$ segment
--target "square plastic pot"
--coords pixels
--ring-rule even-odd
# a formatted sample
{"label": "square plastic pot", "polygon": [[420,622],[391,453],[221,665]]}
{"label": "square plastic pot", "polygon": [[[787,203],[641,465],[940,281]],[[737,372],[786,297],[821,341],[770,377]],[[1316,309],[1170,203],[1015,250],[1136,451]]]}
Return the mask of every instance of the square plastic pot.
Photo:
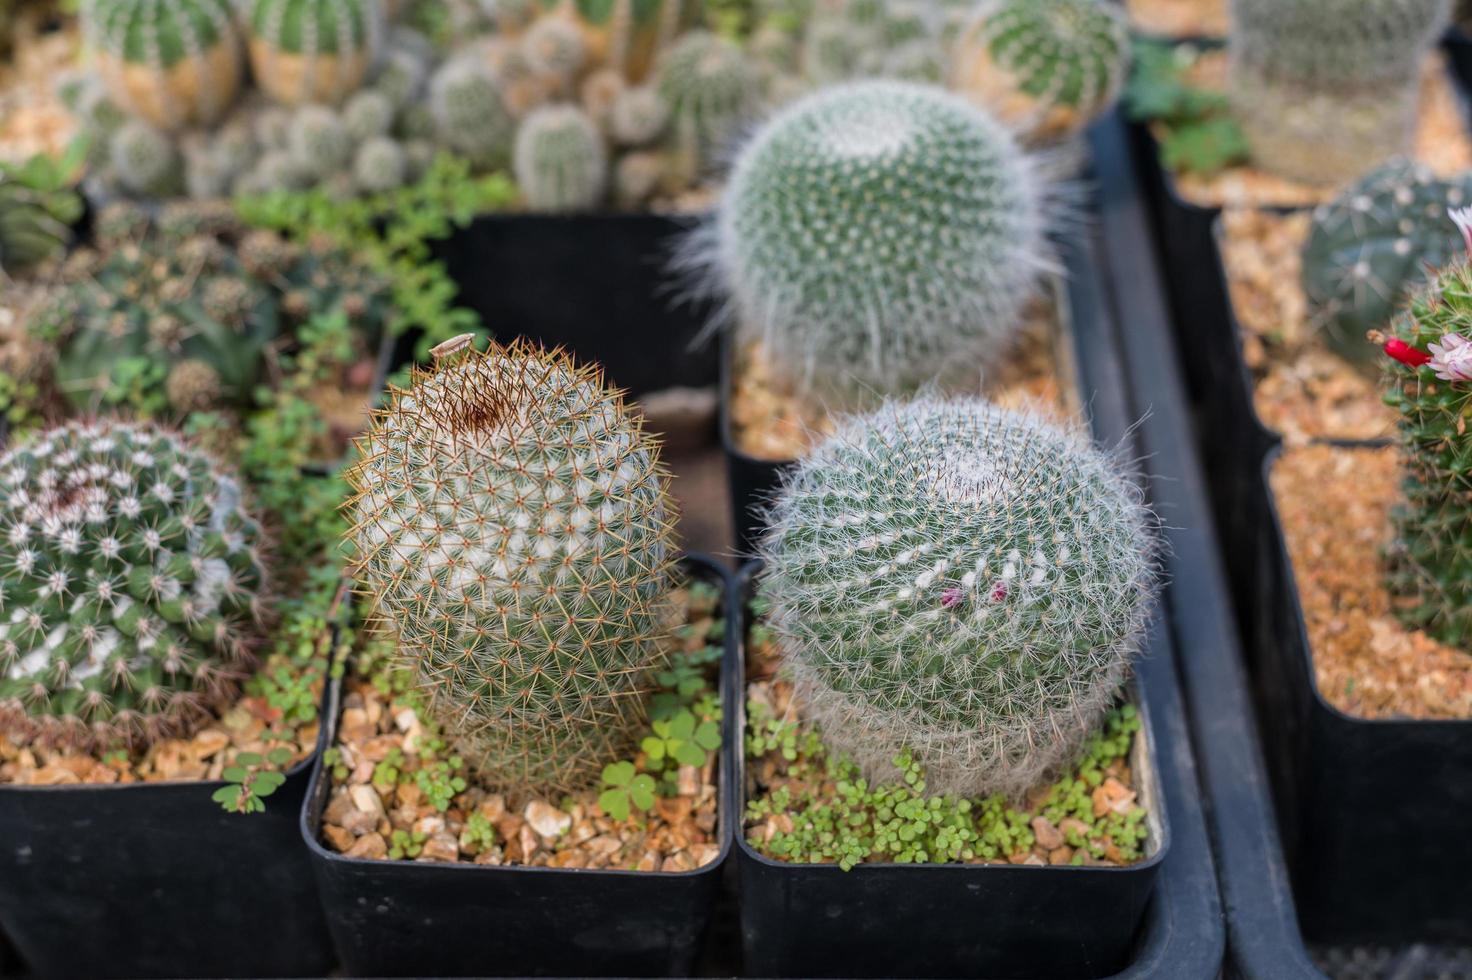
{"label": "square plastic pot", "polygon": [[[693,871],[677,873],[505,866],[350,858],[329,850],[320,843],[321,817],[331,790],[331,777],[317,765],[299,826],[319,885],[329,927],[345,973],[350,976],[676,976],[689,974],[714,908],[731,842],[733,819],[727,804],[731,774],[729,753],[721,753],[718,833],[722,848],[716,861]],[[686,558],[688,570],[729,593],[727,574],[707,557],[692,555]],[[324,744],[333,745],[340,711],[341,682],[331,686]],[[733,664],[735,611],[726,609],[727,638],[720,690]],[[733,711],[726,710],[723,736],[728,745],[734,736]]]}

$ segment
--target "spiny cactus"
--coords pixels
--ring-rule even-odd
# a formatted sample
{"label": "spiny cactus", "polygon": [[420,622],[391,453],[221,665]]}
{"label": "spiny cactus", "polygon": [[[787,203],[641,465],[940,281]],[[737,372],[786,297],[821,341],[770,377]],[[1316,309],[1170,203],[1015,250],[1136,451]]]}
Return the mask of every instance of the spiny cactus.
{"label": "spiny cactus", "polygon": [[1416,121],[1421,63],[1447,22],[1450,0],[1232,0],[1229,52],[1229,90],[1256,164],[1296,180],[1331,184],[1349,180],[1410,147]]}
{"label": "spiny cactus", "polygon": [[[1399,430],[1405,458],[1404,505],[1395,511],[1396,540],[1388,554],[1388,587],[1399,600],[1393,605],[1404,622],[1456,648],[1467,649],[1472,642],[1472,436],[1467,425],[1472,416],[1472,265],[1465,255],[1452,259],[1416,297],[1408,313],[1396,319],[1385,349],[1397,361],[1390,366],[1390,387],[1385,401],[1400,414]],[[1464,208],[1451,212],[1468,250],[1472,253],[1472,210]]]}
{"label": "spiny cactus", "polygon": [[646,146],[655,142],[664,132],[670,119],[670,105],[654,86],[639,86],[625,89],[616,100],[612,108],[610,119],[610,134],[619,145],[630,147]]}
{"label": "spiny cactus", "polygon": [[166,197],[178,192],[182,173],[180,157],[177,148],[169,136],[140,119],[132,119],[122,125],[113,135],[109,145],[109,160],[113,174],[121,186],[131,193],[143,197]]}
{"label": "spiny cactus", "polygon": [[1446,209],[1472,203],[1472,174],[1442,181],[1422,165],[1400,159],[1369,174],[1313,213],[1311,230],[1302,252],[1302,282],[1313,320],[1332,349],[1357,366],[1379,370],[1376,348],[1366,340],[1367,331],[1385,329],[1414,289],[1459,249],[1461,238]]}
{"label": "spiny cactus", "polygon": [[890,392],[928,381],[952,363],[973,363],[1004,350],[1017,328],[1020,312],[1046,262],[1041,180],[1005,129],[963,99],[926,86],[880,80],[833,87],[806,97],[773,117],[740,152],[712,227],[698,234],[682,264],[710,271],[734,302],[741,331],[765,342],[771,362],[794,381],[843,403],[869,391]]}
{"label": "spiny cactus", "polygon": [[1128,74],[1129,38],[1126,16],[1122,8],[1096,0],[985,0],[953,49],[951,88],[975,100],[1010,125],[1020,128],[1030,139],[1049,140],[1075,133],[1112,106]]}
{"label": "spiny cactus", "polygon": [[430,87],[430,103],[439,138],[452,149],[481,166],[499,166],[509,160],[516,127],[515,122],[504,103],[495,78],[485,65],[461,57],[446,63],[433,76]]}
{"label": "spiny cactus", "polygon": [[66,171],[66,162],[54,163],[47,156],[38,156],[18,165],[0,163],[0,279],[60,254],[72,239],[72,225],[81,218],[83,210],[82,200],[69,184],[73,175]]}
{"label": "spiny cactus", "polygon": [[555,17],[546,17],[537,21],[521,38],[520,51],[532,71],[553,81],[560,92],[566,93],[582,71],[588,59],[588,50],[582,31],[571,21]]}
{"label": "spiny cactus", "polygon": [[602,137],[592,119],[582,110],[570,105],[555,105],[537,109],[523,121],[517,132],[514,155],[514,173],[528,209],[544,212],[566,212],[590,209],[602,199],[607,181],[607,156]]}
{"label": "spiny cactus", "polygon": [[374,138],[388,135],[393,126],[396,114],[394,102],[382,91],[366,90],[354,94],[344,104],[341,115],[344,126],[352,138],[360,143]]}
{"label": "spiny cactus", "polygon": [[341,119],[333,110],[319,105],[305,105],[298,109],[294,116],[288,142],[288,151],[299,169],[315,178],[321,179],[339,172],[350,165],[354,150],[354,139]]}
{"label": "spiny cactus", "polygon": [[359,146],[354,159],[353,174],[358,186],[367,192],[380,192],[392,190],[403,185],[407,176],[408,164],[404,150],[399,144],[390,138],[379,136],[368,140]]}
{"label": "spiny cactus", "polygon": [[755,113],[761,98],[761,80],[754,66],[736,45],[707,31],[688,33],[665,54],[658,66],[658,89],[671,110],[671,132],[678,171],[691,182],[710,169],[741,128]]}
{"label": "spiny cactus", "polygon": [[1081,434],[977,400],[944,401],[927,396],[909,404],[889,403],[870,416],[843,418],[833,435],[799,464],[775,500],[771,528],[762,545],[770,620],[799,701],[830,747],[858,764],[872,781],[893,777],[893,759],[907,747],[924,767],[929,791],[966,796],[1021,795],[1072,758],[1119,694],[1151,607],[1154,562],[1150,519],[1137,488]]}
{"label": "spiny cactus", "polygon": [[641,82],[649,75],[657,59],[683,29],[691,26],[700,19],[700,4],[694,0],[537,0],[538,5],[546,12],[541,19],[560,18],[577,26],[582,34],[590,66],[612,68],[633,83]]}
{"label": "spiny cactus", "polygon": [[251,666],[266,607],[267,570],[260,554],[263,540],[260,524],[246,508],[240,480],[211,457],[186,445],[179,435],[153,427],[110,422],[72,423],[40,434],[0,456],[0,590],[6,599],[4,624],[0,626],[0,732],[15,740],[53,746],[108,749],[190,729],[237,684]]}
{"label": "spiny cactus", "polygon": [[602,767],[630,749],[646,718],[642,695],[665,656],[665,598],[672,584],[672,508],[656,445],[593,369],[521,343],[477,353],[468,335],[440,348],[434,370],[416,373],[408,389],[395,389],[360,443],[361,461],[349,473],[357,584],[393,628],[400,662],[415,676],[433,714],[472,770],[491,786],[533,791],[582,789],[595,780]]}
{"label": "spiny cactus", "polygon": [[384,27],[382,0],[249,0],[244,16],[248,27],[250,59],[257,84],[272,98],[287,105],[318,103],[335,105],[360,86],[378,54]]}
{"label": "spiny cactus", "polygon": [[216,121],[234,101],[242,80],[243,60],[229,0],[83,0],[80,7],[82,30],[87,44],[95,53],[95,65],[110,95],[135,115],[160,128],[171,130]]}

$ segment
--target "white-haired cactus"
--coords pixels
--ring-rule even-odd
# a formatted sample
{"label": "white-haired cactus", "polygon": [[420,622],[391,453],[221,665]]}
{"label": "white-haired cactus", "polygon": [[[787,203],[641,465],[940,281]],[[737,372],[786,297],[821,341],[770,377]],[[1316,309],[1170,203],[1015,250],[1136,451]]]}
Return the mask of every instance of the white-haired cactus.
{"label": "white-haired cactus", "polygon": [[1314,322],[1322,328],[1327,344],[1350,362],[1379,371],[1380,357],[1366,337],[1369,330],[1384,330],[1412,292],[1461,248],[1461,237],[1447,209],[1472,203],[1472,173],[1453,180],[1441,180],[1423,165],[1400,159],[1381,167],[1345,190],[1332,202],[1315,209],[1310,233],[1302,251],[1302,282]]}
{"label": "white-haired cactus", "polygon": [[438,136],[443,143],[481,167],[502,166],[510,159],[516,124],[504,102],[496,78],[485,65],[467,58],[457,58],[446,63],[435,74],[430,83],[430,105]]}
{"label": "white-haired cactus", "polygon": [[0,456],[0,592],[6,601],[0,616],[0,734],[52,746],[110,748],[188,729],[245,674],[261,631],[267,575],[260,553],[262,528],[245,506],[240,480],[208,455],[187,446],[178,435],[155,427],[109,422],[73,422],[42,433]]}
{"label": "white-haired cactus", "polygon": [[961,98],[930,87],[881,80],[831,87],[792,104],[768,122],[739,154],[712,228],[700,234],[687,265],[710,266],[734,302],[741,331],[765,342],[771,363],[793,380],[843,402],[869,391],[891,392],[929,381],[953,363],[973,363],[1006,349],[1046,259],[1041,181],[1032,164],[1002,126]]}
{"label": "white-haired cactus", "polygon": [[710,171],[721,153],[727,150],[743,125],[755,114],[761,99],[761,79],[755,66],[736,45],[707,31],[688,33],[663,56],[658,65],[658,88],[671,111],[670,128],[678,172],[691,182]]}
{"label": "white-haired cactus", "polygon": [[1151,520],[1137,489],[1085,436],[978,400],[941,401],[929,397],[840,421],[834,434],[798,465],[776,500],[764,544],[766,587],[782,657],[805,713],[819,724],[824,740],[875,780],[894,776],[893,760],[906,748],[924,767],[929,791],[967,796],[1025,793],[1056,768],[1068,764],[1120,692],[1152,605],[1153,567]]}
{"label": "white-haired cactus", "polygon": [[630,749],[647,716],[642,695],[664,658],[665,600],[672,583],[671,502],[655,443],[603,383],[600,372],[523,344],[476,352],[468,335],[440,347],[435,370],[417,373],[408,389],[394,389],[360,444],[362,459],[348,474],[356,494],[349,506],[358,558],[357,582],[395,632],[398,656],[428,697],[429,708],[468,765],[491,786],[534,790],[581,789],[592,783],[605,765]]}
{"label": "white-haired cactus", "polygon": [[256,83],[272,98],[284,104],[324,103],[335,105],[360,86],[377,57],[384,28],[383,0],[245,0],[249,53]]}
{"label": "white-haired cactus", "polygon": [[607,183],[607,154],[601,134],[587,113],[572,105],[553,105],[537,109],[523,121],[516,135],[514,155],[514,173],[528,209],[542,212],[570,212],[590,209],[602,200]]}
{"label": "white-haired cactus", "polygon": [[1020,128],[1030,139],[1049,140],[1073,134],[1112,106],[1128,74],[1130,44],[1125,10],[1100,0],[984,0],[952,50],[951,88],[977,101],[1008,124]]}
{"label": "white-haired cactus", "polygon": [[110,96],[135,115],[160,128],[171,130],[216,121],[236,98],[243,73],[243,60],[229,0],[83,0],[80,10],[84,39],[95,55],[97,69]]}
{"label": "white-haired cactus", "polygon": [[167,197],[177,192],[182,178],[180,154],[169,136],[141,119],[131,119],[118,128],[109,141],[109,161],[113,174],[120,185],[134,195],[145,197]]}
{"label": "white-haired cactus", "polygon": [[1416,122],[1421,64],[1448,20],[1450,0],[1231,0],[1230,95],[1258,165],[1296,180],[1330,184],[1349,180],[1410,147]]}
{"label": "white-haired cactus", "polygon": [[520,52],[531,71],[551,81],[558,92],[568,93],[589,59],[587,46],[582,32],[573,22],[562,18],[549,17],[538,20],[520,39]]}

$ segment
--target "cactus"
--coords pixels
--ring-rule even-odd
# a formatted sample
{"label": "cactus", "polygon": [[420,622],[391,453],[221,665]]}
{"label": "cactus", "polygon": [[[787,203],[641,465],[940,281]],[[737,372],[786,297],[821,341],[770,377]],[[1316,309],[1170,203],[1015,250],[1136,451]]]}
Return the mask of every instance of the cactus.
{"label": "cactus", "polygon": [[294,115],[288,142],[288,151],[293,161],[302,172],[316,179],[323,179],[341,171],[351,163],[354,149],[354,139],[335,111],[319,105],[304,105]]}
{"label": "cactus", "polygon": [[1348,181],[1410,147],[1416,122],[1421,63],[1448,20],[1449,0],[1232,0],[1229,51],[1229,91],[1257,165],[1295,180],[1331,184]]}
{"label": "cactus", "polygon": [[544,212],[565,212],[591,209],[602,199],[607,181],[607,154],[601,135],[591,118],[582,110],[570,105],[553,105],[536,110],[524,120],[517,132],[514,156],[514,173],[528,209]]}
{"label": "cactus", "polygon": [[[1408,313],[1397,318],[1385,350],[1393,356],[1386,402],[1399,413],[1399,432],[1405,460],[1404,504],[1394,512],[1396,538],[1387,555],[1387,586],[1397,601],[1392,605],[1408,628],[1420,629],[1450,646],[1467,649],[1472,642],[1472,442],[1467,423],[1472,417],[1472,263],[1460,255],[1435,274],[1431,282],[1416,294]],[[1472,210],[1464,208],[1451,212],[1468,250],[1472,252]]]}
{"label": "cactus", "polygon": [[396,115],[394,102],[382,91],[366,90],[354,94],[345,103],[342,110],[342,121],[350,137],[359,143],[390,134]]}
{"label": "cactus", "polygon": [[285,150],[289,143],[293,117],[293,113],[281,107],[265,107],[254,118],[252,126],[257,143],[264,150]]}
{"label": "cactus", "polygon": [[670,116],[670,106],[654,86],[640,86],[625,89],[616,100],[612,108],[610,118],[610,129],[612,137],[621,146],[633,147],[646,146],[658,140],[667,127]]}
{"label": "cactus", "polygon": [[610,68],[620,73],[631,83],[641,83],[650,73],[658,58],[682,31],[699,21],[700,5],[696,0],[536,0],[545,11],[541,19],[559,18],[577,26],[583,37],[589,66]]}
{"label": "cactus", "polygon": [[0,279],[60,254],[72,240],[72,225],[83,216],[83,201],[70,185],[74,175],[68,171],[80,161],[69,155],[67,160],[56,162],[44,155],[38,155],[18,165],[0,163]]}
{"label": "cactus", "polygon": [[155,427],[112,422],[72,423],[42,433],[0,456],[0,526],[5,527],[0,564],[0,588],[6,599],[4,626],[0,626],[0,733],[18,742],[58,747],[108,749],[187,731],[231,691],[252,665],[266,607],[267,571],[261,558],[262,526],[245,506],[240,480],[209,455],[189,447],[178,435]]}
{"label": "cactus", "polygon": [[336,105],[361,85],[379,52],[385,22],[381,0],[248,0],[245,18],[248,25],[248,46],[256,83],[273,99],[288,106],[316,103]]}
{"label": "cactus", "polygon": [[366,141],[358,148],[353,165],[354,178],[361,189],[371,192],[381,192],[395,189],[403,185],[407,176],[408,163],[404,150],[398,143],[387,137],[379,136]]}
{"label": "cactus", "polygon": [[690,183],[710,171],[721,153],[727,149],[743,124],[755,114],[761,99],[761,79],[755,67],[734,44],[709,32],[688,33],[665,54],[658,66],[658,89],[671,109],[671,127],[677,171]]}
{"label": "cactus", "polygon": [[778,494],[761,551],[767,562],[763,592],[772,604],[770,623],[804,713],[819,724],[825,742],[876,781],[893,777],[893,760],[907,748],[924,767],[929,791],[963,796],[1020,795],[1072,759],[1118,695],[1151,609],[1154,561],[1151,522],[1137,487],[1081,434],[976,399],[951,401],[925,397],[909,404],[889,403],[870,415],[840,419],[834,434],[798,465]]}
{"label": "cactus", "polygon": [[620,207],[635,208],[648,202],[655,194],[666,179],[667,169],[665,158],[660,154],[647,151],[638,151],[625,154],[620,158],[615,168],[614,179],[614,196]]}
{"label": "cactus", "polygon": [[583,34],[572,22],[559,18],[549,17],[538,20],[521,38],[520,51],[531,71],[553,81],[555,88],[564,93],[568,92],[586,64],[588,53]]}
{"label": "cactus", "polygon": [[599,127],[601,132],[607,133],[611,132],[613,111],[626,92],[627,86],[621,75],[605,69],[591,73],[583,81],[580,87],[579,103]]}
{"label": "cactus", "polygon": [[240,87],[243,68],[239,36],[233,21],[230,0],[82,0],[80,11],[84,39],[95,54],[95,67],[108,92],[136,116],[157,127],[170,130],[214,123],[233,102]]}
{"label": "cactus", "polygon": [[1412,292],[1426,282],[1429,271],[1441,267],[1460,245],[1460,236],[1446,209],[1472,203],[1472,173],[1449,181],[1436,178],[1426,167],[1401,159],[1385,165],[1342,192],[1334,201],[1316,208],[1302,254],[1302,283],[1314,323],[1322,329],[1327,345],[1356,366],[1379,371],[1375,348],[1365,340],[1368,330],[1385,329]]}
{"label": "cactus", "polygon": [[1126,14],[1120,7],[1097,0],[985,0],[953,48],[951,88],[976,101],[1032,140],[1047,141],[1074,134],[1111,107],[1128,75],[1129,39]]}
{"label": "cactus", "polygon": [[397,110],[416,104],[419,100],[428,75],[428,63],[417,56],[402,49],[390,48],[384,55],[383,64],[373,83],[374,89],[388,98]]}
{"label": "cactus", "polygon": [[595,780],[604,765],[629,751],[647,719],[642,694],[665,657],[665,598],[672,584],[672,506],[655,442],[604,383],[600,372],[520,343],[483,352],[451,349],[472,342],[468,335],[439,348],[434,370],[416,373],[408,390],[394,388],[360,444],[361,460],[349,473],[357,584],[395,631],[398,658],[427,696],[428,706],[469,766],[487,786],[530,791],[583,789]]}
{"label": "cactus", "polygon": [[843,404],[869,391],[887,393],[928,381],[948,366],[997,355],[1016,333],[1020,312],[1046,262],[1041,180],[1003,127],[958,96],[908,82],[876,81],[835,86],[807,96],[774,116],[741,151],[712,225],[696,235],[681,265],[710,274],[733,300],[742,331],[765,342],[771,362],[794,382]]}
{"label": "cactus", "polygon": [[125,123],[113,134],[109,146],[109,162],[119,185],[132,194],[145,197],[168,197],[178,192],[181,178],[181,159],[177,148],[168,135],[140,119],[132,119]]}
{"label": "cactus", "polygon": [[435,73],[430,86],[430,104],[439,137],[444,144],[482,167],[501,166],[510,158],[516,125],[501,96],[496,79],[486,66],[462,57],[446,63]]}

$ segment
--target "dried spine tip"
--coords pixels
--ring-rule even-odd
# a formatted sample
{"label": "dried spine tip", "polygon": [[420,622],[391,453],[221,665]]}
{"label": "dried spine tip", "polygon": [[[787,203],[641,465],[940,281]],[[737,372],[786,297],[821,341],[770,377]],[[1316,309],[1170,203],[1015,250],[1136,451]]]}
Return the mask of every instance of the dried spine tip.
{"label": "dried spine tip", "polygon": [[395,632],[399,661],[415,675],[429,706],[472,769],[493,786],[539,791],[579,789],[593,782],[604,765],[630,749],[646,718],[643,694],[650,685],[650,672],[665,661],[666,599],[672,583],[672,509],[656,445],[603,382],[600,373],[522,343],[477,352],[463,336],[437,348],[434,368],[416,373],[408,389],[395,389],[360,443],[362,461],[349,472],[357,582]]}
{"label": "dried spine tip", "polygon": [[819,723],[824,740],[875,780],[893,776],[893,759],[908,747],[924,767],[931,792],[973,796],[1024,793],[1072,758],[1118,695],[1140,641],[1153,597],[1152,523],[1135,486],[1083,435],[976,400],[943,401],[929,397],[839,421],[835,434],[800,463],[777,497],[762,554],[766,560],[765,585],[781,654],[805,714]]}

